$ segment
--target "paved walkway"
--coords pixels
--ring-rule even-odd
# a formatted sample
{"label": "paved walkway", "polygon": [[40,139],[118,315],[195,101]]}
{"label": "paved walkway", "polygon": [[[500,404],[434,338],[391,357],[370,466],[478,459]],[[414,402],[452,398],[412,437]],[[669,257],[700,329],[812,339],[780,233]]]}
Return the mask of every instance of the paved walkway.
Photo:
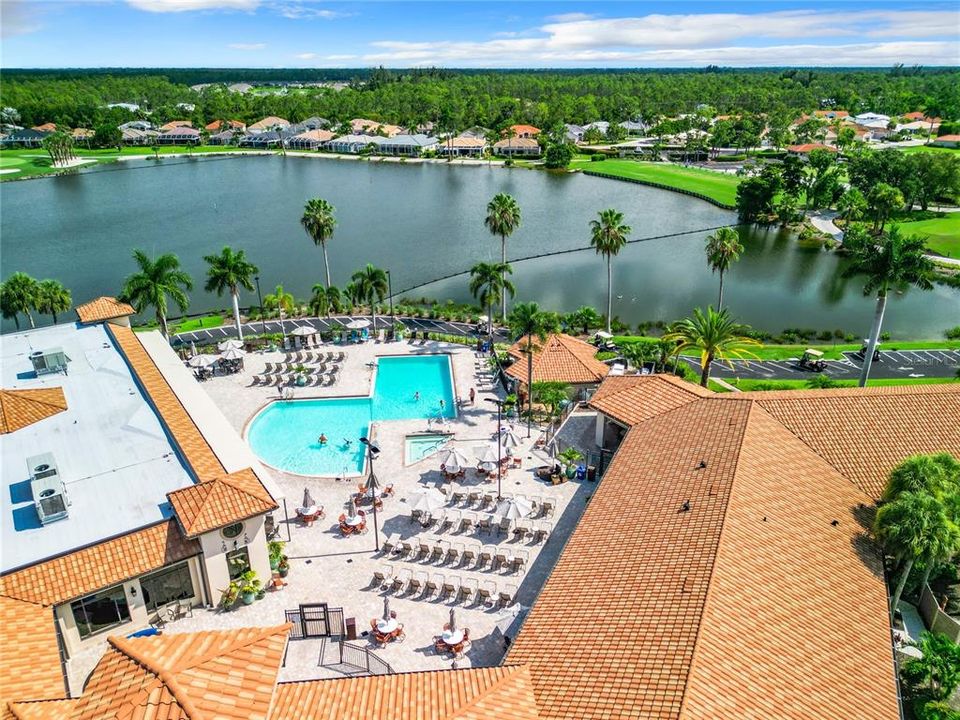
{"label": "paved walkway", "polygon": [[833,223],[834,219],[838,216],[838,212],[828,211],[820,211],[809,214],[808,218],[813,226],[820,231],[830,235],[835,241],[842,241],[844,232]]}

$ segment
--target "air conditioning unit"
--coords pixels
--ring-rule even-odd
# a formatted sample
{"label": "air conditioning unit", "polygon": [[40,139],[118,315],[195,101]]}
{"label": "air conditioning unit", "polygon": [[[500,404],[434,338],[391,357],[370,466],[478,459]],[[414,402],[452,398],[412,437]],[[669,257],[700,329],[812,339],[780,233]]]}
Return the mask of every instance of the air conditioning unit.
{"label": "air conditioning unit", "polygon": [[52,453],[44,453],[39,455],[27,458],[27,464],[31,478],[30,482],[31,490],[38,516],[42,525],[68,517],[68,508],[70,504],[64,484],[58,470],[55,459]]}
{"label": "air conditioning unit", "polygon": [[33,366],[36,376],[53,373],[67,372],[67,365],[69,359],[61,348],[53,348],[46,350],[39,350],[32,352],[29,356]]}

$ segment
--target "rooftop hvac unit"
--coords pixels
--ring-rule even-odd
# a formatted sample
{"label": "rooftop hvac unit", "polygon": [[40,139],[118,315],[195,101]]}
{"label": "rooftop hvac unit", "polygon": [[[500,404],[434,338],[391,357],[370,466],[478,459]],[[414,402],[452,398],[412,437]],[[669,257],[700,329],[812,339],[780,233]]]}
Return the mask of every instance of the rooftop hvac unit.
{"label": "rooftop hvac unit", "polygon": [[69,502],[64,484],[58,471],[57,464],[51,452],[27,458],[27,463],[31,478],[30,482],[32,495],[40,522],[44,525],[68,516]]}
{"label": "rooftop hvac unit", "polygon": [[63,372],[66,375],[69,359],[61,348],[52,348],[47,350],[39,350],[32,352],[29,356],[35,372],[38,376],[46,374]]}

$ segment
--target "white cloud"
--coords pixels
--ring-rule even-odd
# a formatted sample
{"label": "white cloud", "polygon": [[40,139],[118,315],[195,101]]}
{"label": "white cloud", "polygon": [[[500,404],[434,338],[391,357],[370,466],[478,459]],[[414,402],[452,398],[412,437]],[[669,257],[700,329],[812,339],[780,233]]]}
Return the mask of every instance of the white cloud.
{"label": "white cloud", "polygon": [[232,43],[227,46],[231,49],[243,51],[257,51],[265,49],[267,47],[266,43]]}
{"label": "white cloud", "polygon": [[128,4],[137,9],[156,13],[179,12],[201,10],[217,10],[221,9],[251,11],[256,9],[260,5],[260,0],[127,0]]}
{"label": "white cloud", "polygon": [[318,19],[331,20],[339,18],[351,16],[353,13],[337,11],[321,8],[310,7],[302,4],[281,4],[276,6],[277,12],[284,17],[291,19]]}
{"label": "white cloud", "polygon": [[311,60],[317,57],[317,54],[312,52],[306,52],[305,53],[301,53],[294,56],[298,59],[303,60]]}
{"label": "white cloud", "polygon": [[1,0],[0,5],[0,30],[2,30],[2,37],[9,37],[28,34],[38,31],[42,26],[37,20],[37,7],[32,7],[28,10],[22,0]]}
{"label": "white cloud", "polygon": [[595,15],[579,12],[573,12],[569,13],[559,14],[547,16],[546,20],[559,23],[589,20],[595,17]]}
{"label": "white cloud", "polygon": [[359,56],[352,54],[332,54],[324,57],[324,60],[331,61],[339,61],[352,60],[357,58]]}

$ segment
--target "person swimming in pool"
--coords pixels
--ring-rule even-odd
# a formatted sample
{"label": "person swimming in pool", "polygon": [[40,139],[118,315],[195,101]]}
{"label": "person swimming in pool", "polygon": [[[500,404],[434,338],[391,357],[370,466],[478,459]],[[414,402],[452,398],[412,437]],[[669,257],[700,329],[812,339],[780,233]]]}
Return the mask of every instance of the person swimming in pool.
{"label": "person swimming in pool", "polygon": [[418,402],[420,401],[420,395],[419,391],[415,391],[414,398],[415,401]]}
{"label": "person swimming in pool", "polygon": [[318,439],[319,444],[322,445],[326,445],[328,441],[328,439],[325,434],[321,433]]}
{"label": "person swimming in pool", "polygon": [[445,401],[442,399],[440,399],[439,403],[440,411],[442,412],[445,408]]}

